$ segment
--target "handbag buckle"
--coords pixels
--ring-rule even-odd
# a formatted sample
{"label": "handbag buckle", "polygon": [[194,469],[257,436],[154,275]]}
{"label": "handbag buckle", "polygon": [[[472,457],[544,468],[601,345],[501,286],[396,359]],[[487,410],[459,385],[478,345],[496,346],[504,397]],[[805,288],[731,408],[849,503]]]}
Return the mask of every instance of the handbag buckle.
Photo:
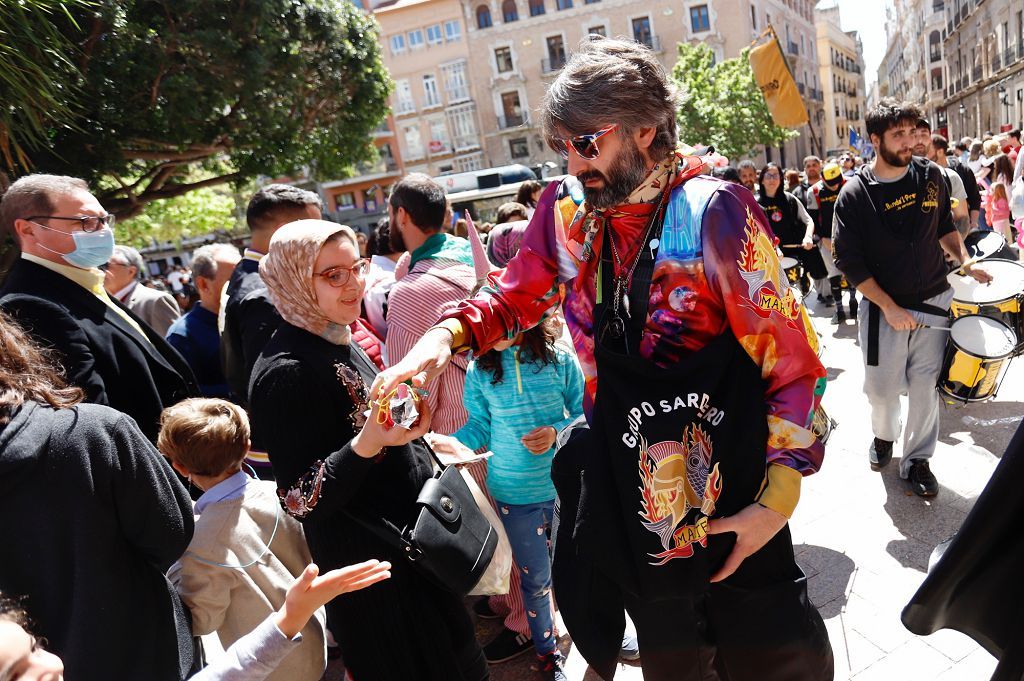
{"label": "handbag buckle", "polygon": [[443,510],[447,513],[451,513],[454,509],[454,505],[452,499],[447,496],[442,496],[440,500],[440,504]]}

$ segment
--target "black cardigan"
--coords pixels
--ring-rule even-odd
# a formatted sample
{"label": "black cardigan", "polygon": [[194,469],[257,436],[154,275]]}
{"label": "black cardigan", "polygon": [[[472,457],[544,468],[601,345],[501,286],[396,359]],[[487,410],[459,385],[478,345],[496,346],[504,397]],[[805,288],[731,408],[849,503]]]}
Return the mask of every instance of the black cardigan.
{"label": "black cardigan", "polygon": [[88,404],[57,410],[29,401],[0,432],[0,540],[5,552],[0,564],[0,590],[12,597],[25,596],[23,604],[34,623],[34,633],[47,639],[47,648],[63,659],[68,680],[179,680],[192,664],[190,624],[179,598],[163,574],[186,550],[193,533],[192,507],[187,493],[168,464],[129,417],[104,406]]}
{"label": "black cardigan", "polygon": [[460,598],[434,586],[411,567],[403,555],[344,513],[349,510],[365,518],[384,517],[402,528],[416,511],[415,501],[421,486],[433,474],[428,452],[420,441],[401,447],[392,447],[373,459],[360,458],[349,445],[356,432],[357,416],[366,408],[359,393],[373,382],[377,370],[361,351],[347,345],[336,345],[285,322],[276,332],[255,364],[249,392],[254,436],[266,445],[279,488],[286,491],[323,461],[323,478],[315,507],[302,520],[311,555],[323,571],[374,558],[392,561],[392,578],[370,588],[336,598],[327,607],[333,630],[344,652],[346,665],[356,678],[378,681],[478,681],[462,675],[459,662],[479,655],[472,624]]}

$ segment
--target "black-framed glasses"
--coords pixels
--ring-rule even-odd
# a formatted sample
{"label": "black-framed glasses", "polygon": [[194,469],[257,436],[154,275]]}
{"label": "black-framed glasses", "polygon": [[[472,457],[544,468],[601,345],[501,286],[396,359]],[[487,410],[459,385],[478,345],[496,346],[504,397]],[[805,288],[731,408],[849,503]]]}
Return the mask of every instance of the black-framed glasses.
{"label": "black-framed glasses", "polygon": [[780,174],[776,172],[767,172],[763,175],[763,179],[774,179],[778,180],[781,179]]}
{"label": "black-framed glasses", "polygon": [[[71,217],[44,215],[31,216],[23,219],[31,221],[42,219],[54,220],[75,221],[79,222],[81,231],[89,233],[97,231],[105,227],[112,229],[115,223],[115,216],[109,213],[103,216],[77,216]],[[43,227],[48,227],[44,224]]]}
{"label": "black-framed glasses", "polygon": [[596,160],[599,156],[599,148],[595,141],[619,128],[619,124],[612,124],[593,133],[564,138],[553,137],[549,139],[549,144],[552,149],[561,155],[564,159],[568,159],[570,147],[582,158],[586,160]]}
{"label": "black-framed glasses", "polygon": [[314,277],[319,277],[325,279],[330,286],[334,288],[339,288],[347,284],[353,275],[361,278],[365,276],[368,271],[370,263],[365,259],[360,259],[350,267],[338,266],[332,267],[318,273],[314,273]]}

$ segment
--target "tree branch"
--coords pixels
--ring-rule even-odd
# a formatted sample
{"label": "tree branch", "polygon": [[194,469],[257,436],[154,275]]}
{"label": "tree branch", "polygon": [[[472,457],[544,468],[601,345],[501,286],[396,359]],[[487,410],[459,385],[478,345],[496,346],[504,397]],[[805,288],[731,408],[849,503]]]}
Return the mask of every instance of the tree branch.
{"label": "tree branch", "polygon": [[228,150],[227,145],[194,145],[180,151],[137,149],[129,148],[122,150],[122,155],[125,159],[134,160],[186,163],[200,160]]}
{"label": "tree branch", "polygon": [[153,190],[147,189],[133,197],[117,197],[117,189],[109,193],[104,197],[102,202],[105,208],[116,215],[119,220],[129,219],[138,215],[144,210],[146,204],[156,200],[175,198],[194,190],[231,182],[243,178],[244,174],[240,172],[235,172],[226,175],[218,176],[192,183],[164,185],[161,189]]}

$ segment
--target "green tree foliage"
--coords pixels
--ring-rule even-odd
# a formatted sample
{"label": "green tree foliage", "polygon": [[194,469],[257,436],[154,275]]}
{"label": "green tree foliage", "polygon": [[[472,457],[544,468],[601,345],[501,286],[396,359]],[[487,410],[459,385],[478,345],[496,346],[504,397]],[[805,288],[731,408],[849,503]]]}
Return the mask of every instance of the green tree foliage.
{"label": "green tree foliage", "polygon": [[148,203],[138,216],[115,223],[116,243],[143,248],[153,245],[153,242],[176,242],[191,237],[217,233],[226,237],[239,233],[244,223],[240,216],[244,210],[244,199],[223,186],[200,188],[171,199],[161,199]]}
{"label": "green tree foliage", "polygon": [[673,77],[684,94],[678,117],[680,138],[689,144],[712,144],[719,153],[732,158],[751,154],[758,145],[774,146],[794,137],[799,133],[775,125],[762,95],[755,82],[748,58],[749,49],[744,49],[738,57],[715,64],[714,54],[710,47],[703,43],[695,45],[680,43],[679,58],[673,70]]}
{"label": "green tree foliage", "polygon": [[89,15],[77,15],[84,32],[80,41],[81,110],[77,129],[54,130],[48,152],[31,156],[37,170],[75,175],[102,189],[97,194],[106,208],[125,219],[139,214],[149,202],[181,196],[198,189],[257,177],[295,174],[305,169],[320,178],[342,174],[354,163],[373,157],[370,135],[386,114],[391,81],[381,61],[375,21],[346,0],[98,0],[98,8]]}
{"label": "green tree foliage", "polygon": [[45,147],[52,127],[66,123],[75,112],[73,84],[76,75],[74,38],[80,33],[71,10],[82,10],[90,4],[82,0],[0,0],[0,164],[10,172],[27,171],[32,167],[28,152]]}

